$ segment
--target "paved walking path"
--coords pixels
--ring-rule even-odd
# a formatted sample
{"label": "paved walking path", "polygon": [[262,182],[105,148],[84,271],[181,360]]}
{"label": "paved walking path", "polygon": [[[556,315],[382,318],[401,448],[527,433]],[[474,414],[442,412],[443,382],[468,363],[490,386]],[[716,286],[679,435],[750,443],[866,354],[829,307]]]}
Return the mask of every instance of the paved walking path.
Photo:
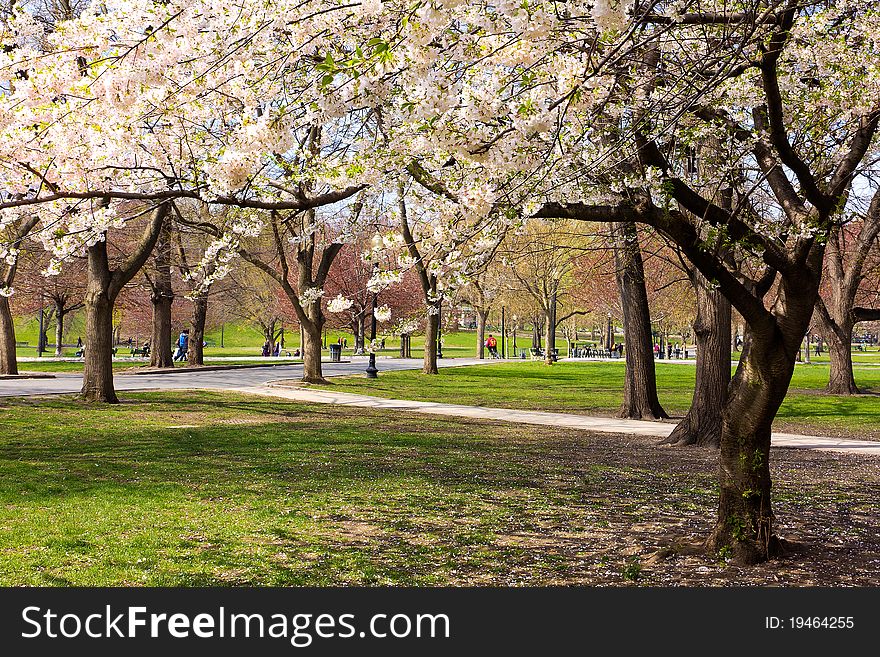
{"label": "paved walking path", "polygon": [[[325,390],[270,383],[270,385],[238,388],[239,392],[311,403],[337,404],[348,406],[412,412],[446,416],[510,422],[544,426],[560,427],[599,432],[632,434],[662,438],[668,436],[675,427],[675,423],[669,423],[578,415],[573,414],[493,408],[420,401],[389,399]],[[880,456],[880,442],[841,439],[784,433],[772,433],[772,447],[806,448],[828,451]]]}
{"label": "paved walking path", "polygon": [[[241,392],[300,401],[406,411],[467,418],[512,422],[604,432],[666,437],[676,425],[668,423],[586,416],[571,414],[491,408],[429,402],[388,399],[310,388],[280,387],[272,382],[296,379],[302,375],[302,364],[278,365],[242,369],[201,371],[185,368],[166,373],[137,375],[116,373],[113,380],[118,391],[155,390],[190,390],[205,389]],[[81,389],[82,375],[74,373],[57,373],[54,378],[0,380],[0,397],[77,393]],[[779,433],[773,433],[772,444],[776,447],[796,447],[880,456],[880,442],[862,441]],[[350,362],[322,364],[326,377],[362,374],[367,362],[366,357],[352,357]],[[422,359],[379,358],[377,365],[381,371],[419,369],[422,365]],[[472,365],[489,365],[506,362],[492,359],[456,358],[437,361],[440,368]]]}
{"label": "paved walking path", "polygon": [[[217,389],[236,390],[243,387],[264,385],[269,381],[283,379],[296,379],[302,376],[302,363],[292,364],[268,364],[264,367],[253,367],[218,370],[214,369],[180,368],[158,374],[136,374],[114,372],[114,384],[117,391],[126,391],[164,389]],[[7,396],[27,396],[49,394],[77,394],[82,388],[82,373],[54,373],[54,378],[27,379],[21,378],[0,380],[0,398]],[[363,374],[368,362],[367,356],[355,356],[344,362],[339,363],[323,362],[322,367],[325,377]],[[421,369],[423,359],[377,358],[377,368],[382,371]],[[452,367],[481,364],[488,365],[501,361],[483,360],[472,358],[438,359],[438,367]]]}

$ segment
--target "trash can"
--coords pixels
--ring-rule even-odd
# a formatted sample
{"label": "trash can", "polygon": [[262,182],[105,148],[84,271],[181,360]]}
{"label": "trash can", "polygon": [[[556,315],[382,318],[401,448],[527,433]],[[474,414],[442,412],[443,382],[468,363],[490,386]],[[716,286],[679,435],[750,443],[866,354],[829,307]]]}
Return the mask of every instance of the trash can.
{"label": "trash can", "polygon": [[332,343],[329,345],[330,355],[330,362],[341,362],[341,357],[342,345],[337,343]]}

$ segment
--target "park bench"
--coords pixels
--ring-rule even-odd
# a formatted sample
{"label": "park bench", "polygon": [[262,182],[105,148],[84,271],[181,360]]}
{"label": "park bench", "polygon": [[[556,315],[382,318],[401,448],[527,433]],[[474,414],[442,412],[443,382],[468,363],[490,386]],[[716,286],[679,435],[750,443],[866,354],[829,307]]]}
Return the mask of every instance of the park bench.
{"label": "park bench", "polygon": [[150,347],[147,345],[137,348],[136,347],[131,349],[131,355],[134,357],[138,356],[145,357],[149,356],[150,351]]}
{"label": "park bench", "polygon": [[[75,354],[75,357],[81,358],[84,357],[85,347],[86,346],[82,346]],[[112,350],[112,355],[115,356],[117,355],[118,349],[117,347],[113,347]]]}
{"label": "park bench", "polygon": [[[530,352],[532,360],[536,360],[545,358],[545,350],[542,348],[530,348]],[[558,360],[559,350],[555,348],[551,350],[551,358],[554,362]]]}

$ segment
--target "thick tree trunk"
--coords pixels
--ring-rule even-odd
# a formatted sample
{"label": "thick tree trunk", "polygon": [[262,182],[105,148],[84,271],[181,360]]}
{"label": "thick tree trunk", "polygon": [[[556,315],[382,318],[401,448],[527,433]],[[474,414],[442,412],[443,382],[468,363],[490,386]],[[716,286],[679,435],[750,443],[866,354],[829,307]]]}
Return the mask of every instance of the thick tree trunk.
{"label": "thick tree trunk", "polygon": [[171,268],[172,239],[171,222],[167,219],[163,224],[156,244],[154,259],[156,273],[155,280],[151,286],[152,320],[152,335],[150,349],[150,363],[152,367],[165,368],[174,366],[172,347],[172,307],[174,296]]}
{"label": "thick tree trunk", "polygon": [[476,310],[477,328],[477,334],[476,357],[480,359],[485,359],[485,332],[488,316],[488,312],[484,310]]}
{"label": "thick tree trunk", "polygon": [[659,419],[668,417],[658,401],[649,309],[645,285],[643,264],[635,225],[630,223],[612,223],[616,276],[623,312],[626,367],[623,404],[618,414],[619,417],[638,419]]}
{"label": "thick tree trunk", "polygon": [[113,325],[113,309],[116,298],[121,290],[142,267],[156,243],[164,220],[170,207],[166,202],[155,208],[140,242],[120,269],[111,270],[108,259],[106,239],[102,239],[88,248],[88,279],[85,302],[87,320],[86,325],[85,361],[81,397],[87,401],[117,403],[118,399],[114,390],[112,365],[114,336]]}
{"label": "thick tree trunk", "polygon": [[303,374],[302,381],[309,383],[327,383],[322,371],[322,332],[325,321],[322,311],[320,300],[309,304],[305,309],[308,316],[308,321],[302,324],[302,333],[304,341],[303,348]]}
{"label": "thick tree trunk", "polygon": [[208,302],[207,294],[200,294],[192,299],[193,307],[191,319],[187,358],[189,367],[204,365],[204,339],[207,314]]}
{"label": "thick tree trunk", "polygon": [[828,393],[838,395],[850,395],[859,393],[854,377],[851,347],[853,324],[848,322],[842,322],[835,325],[826,327],[825,336],[828,342],[830,363],[830,372],[829,381],[825,389]]}
{"label": "thick tree trunk", "polygon": [[[427,316],[424,348],[423,373],[428,374],[438,374],[437,357],[437,344],[440,315],[436,306],[430,306]],[[434,313],[429,312],[433,309]]]}
{"label": "thick tree trunk", "polygon": [[113,317],[113,301],[109,295],[107,286],[95,278],[90,270],[89,283],[85,299],[86,321],[86,341],[85,345],[83,383],[81,393],[83,400],[91,402],[119,403],[114,389],[112,365],[114,336]]}
{"label": "thick tree trunk", "polygon": [[8,297],[0,295],[0,374],[7,375],[16,375],[19,373],[17,365],[16,348],[16,342],[13,318]]}
{"label": "thick tree trunk", "polygon": [[327,383],[323,376],[322,369],[322,352],[321,327],[313,322],[309,322],[304,328],[303,335],[304,339],[303,350],[303,361],[304,365],[302,381],[309,383]]}
{"label": "thick tree trunk", "polygon": [[781,546],[773,530],[774,519],[771,507],[771,481],[769,462],[772,422],[786,394],[793,371],[795,350],[786,350],[779,337],[759,339],[752,335],[730,387],[730,396],[723,412],[720,464],[720,495],[718,520],[708,544],[713,551],[721,553],[727,552],[737,563],[748,564],[764,561],[778,554]]}
{"label": "thick tree trunk", "polygon": [[172,310],[173,296],[167,296],[154,290],[151,295],[152,311],[152,331],[150,349],[150,366],[160,368],[173,367],[172,334]]}
{"label": "thick tree trunk", "polygon": [[718,448],[721,442],[722,414],[731,377],[731,305],[718,289],[711,286],[701,274],[694,272],[692,278],[697,304],[697,312],[694,327],[696,342],[696,378],[692,404],[687,413],[663,444],[704,446]]}
{"label": "thick tree trunk", "polygon": [[63,343],[64,325],[65,309],[60,305],[56,303],[56,336],[55,357],[63,357]]}

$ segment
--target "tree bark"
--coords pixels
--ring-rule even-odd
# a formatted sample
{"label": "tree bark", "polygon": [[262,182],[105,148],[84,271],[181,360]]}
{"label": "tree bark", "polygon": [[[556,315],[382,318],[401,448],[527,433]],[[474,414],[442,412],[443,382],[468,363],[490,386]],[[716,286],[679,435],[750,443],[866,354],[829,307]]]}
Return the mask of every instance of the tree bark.
{"label": "tree bark", "polygon": [[[112,367],[114,334],[113,319],[113,300],[109,287],[109,276],[101,276],[99,271],[94,273],[90,265],[88,288],[85,297],[86,319],[86,334],[82,396],[86,401],[95,402],[118,403],[118,398],[115,392]],[[89,249],[89,257],[91,266],[92,251],[103,246],[106,254],[106,246],[103,241]]]}
{"label": "tree bark", "polygon": [[731,304],[717,288],[712,287],[698,271],[692,271],[691,278],[697,302],[697,310],[694,328],[696,343],[696,378],[692,403],[687,413],[667,439],[660,443],[680,446],[691,445],[718,448],[721,442],[722,414],[731,377]]}
{"label": "tree bark", "polygon": [[830,370],[829,381],[825,389],[827,393],[838,395],[850,395],[859,393],[854,376],[851,346],[853,329],[853,324],[845,319],[841,322],[823,326],[825,336],[829,346]]}
{"label": "tree bark", "polygon": [[174,366],[173,362],[171,313],[173,298],[166,296],[157,296],[155,292],[151,295],[152,309],[152,335],[150,347],[150,363],[151,367],[165,368]]}
{"label": "tree bark", "polygon": [[116,298],[122,289],[143,266],[154,247],[170,206],[164,203],[156,207],[140,241],[134,248],[130,256],[119,268],[111,270],[108,260],[106,238],[95,243],[87,249],[88,279],[85,298],[86,326],[85,360],[81,396],[85,401],[96,402],[117,403],[118,399],[114,389],[112,364],[114,335],[113,322],[113,309]]}
{"label": "tree bark", "polygon": [[657,394],[655,368],[652,344],[650,314],[645,286],[643,264],[635,224],[615,222],[611,224],[617,283],[623,311],[626,367],[623,404],[617,416],[635,419],[661,419],[669,417],[661,406]]}
{"label": "tree bark", "polygon": [[351,325],[354,339],[354,353],[360,355],[364,353],[365,349],[365,332],[364,328],[365,312],[366,311],[362,310],[353,318]]}
{"label": "tree bark", "polygon": [[[440,318],[438,306],[429,306],[427,316],[424,348],[423,369],[423,373],[428,374],[438,374],[437,357],[437,343]],[[435,311],[433,314],[432,309]]]}
{"label": "tree bark", "polygon": [[207,294],[199,294],[192,299],[193,306],[190,327],[190,334],[188,344],[188,348],[187,359],[189,367],[204,366],[204,339],[207,314],[208,302]]}
{"label": "tree bark", "polygon": [[488,311],[478,309],[476,310],[477,326],[477,334],[476,357],[480,359],[485,359],[485,332],[488,315]]}
{"label": "tree bark", "polygon": [[19,372],[17,365],[16,346],[16,341],[13,318],[8,297],[0,296],[0,374],[7,375],[17,375]]}
{"label": "tree bark", "polygon": [[778,336],[759,338],[753,335],[730,386],[730,395],[722,415],[722,434],[720,460],[720,493],[718,521],[707,545],[714,551],[730,550],[730,555],[737,563],[748,564],[762,562],[780,553],[781,545],[773,530],[774,517],[771,506],[771,481],[769,462],[772,422],[786,394],[793,370],[798,340],[795,349],[787,348]]}
{"label": "tree bark", "polygon": [[152,325],[152,336],[150,348],[150,367],[165,368],[174,367],[172,347],[172,306],[174,298],[171,270],[171,259],[172,245],[171,222],[166,220],[163,224],[157,243],[154,257],[156,273],[155,281],[151,281]]}
{"label": "tree bark", "polygon": [[309,383],[327,383],[322,371],[322,342],[321,337],[324,321],[319,301],[308,304],[309,321],[302,323],[304,341],[303,346],[303,359],[304,365],[302,381]]}
{"label": "tree bark", "polygon": [[64,318],[66,314],[66,311],[63,304],[56,302],[56,339],[55,356],[59,358],[63,356],[63,345],[64,323]]}

